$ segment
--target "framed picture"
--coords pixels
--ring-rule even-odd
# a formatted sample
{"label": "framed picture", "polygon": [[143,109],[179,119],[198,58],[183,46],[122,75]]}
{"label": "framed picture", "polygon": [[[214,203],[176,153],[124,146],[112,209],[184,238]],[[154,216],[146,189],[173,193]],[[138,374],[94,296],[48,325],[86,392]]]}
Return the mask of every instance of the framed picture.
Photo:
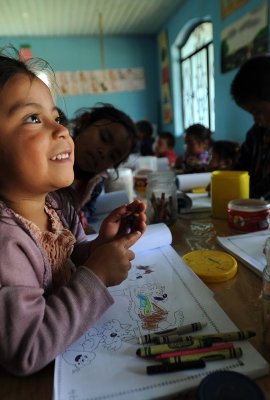
{"label": "framed picture", "polygon": [[247,0],[219,0],[222,2],[220,3],[221,9],[221,18],[224,19],[232,13],[238,8],[242,6],[243,4],[247,3]]}

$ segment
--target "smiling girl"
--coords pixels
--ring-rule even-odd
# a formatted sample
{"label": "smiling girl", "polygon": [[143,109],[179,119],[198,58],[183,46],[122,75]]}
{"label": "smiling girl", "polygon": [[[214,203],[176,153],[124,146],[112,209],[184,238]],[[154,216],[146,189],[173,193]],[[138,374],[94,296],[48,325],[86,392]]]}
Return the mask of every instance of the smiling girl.
{"label": "smiling girl", "polygon": [[[136,242],[145,228],[145,206],[139,201],[120,207],[111,213],[103,223],[97,240],[88,243],[75,211],[58,191],[68,186],[73,182],[74,143],[68,131],[60,122],[60,118],[49,88],[37,77],[32,68],[49,68],[44,61],[25,63],[4,55],[0,55],[0,255],[0,366],[15,374],[24,375],[32,373],[42,368],[52,361],[55,357],[93,325],[114,301],[106,287],[121,283],[126,277],[135,254],[128,248]],[[135,221],[132,232],[127,235],[119,233],[124,231],[125,217],[132,214]]]}

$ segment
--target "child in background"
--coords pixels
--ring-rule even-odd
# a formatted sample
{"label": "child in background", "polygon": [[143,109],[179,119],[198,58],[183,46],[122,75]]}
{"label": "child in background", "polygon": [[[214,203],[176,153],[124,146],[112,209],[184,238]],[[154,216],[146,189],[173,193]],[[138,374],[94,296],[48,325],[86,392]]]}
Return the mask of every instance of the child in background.
{"label": "child in background", "polygon": [[[45,71],[49,66],[41,59],[38,64],[31,60],[26,63],[6,55],[0,55],[0,258],[0,366],[17,375],[27,375],[39,370],[49,363],[68,346],[94,325],[101,315],[109,308],[113,301],[107,287],[120,284],[127,276],[134,253],[128,248],[138,240],[145,228],[145,206],[139,201],[120,207],[110,214],[103,223],[99,235],[95,241],[88,242],[76,213],[59,190],[71,184],[74,178],[73,170],[74,146],[68,131],[60,122],[60,118],[48,86],[37,77],[37,71]],[[129,214],[133,216],[134,223],[130,234],[125,234],[126,226],[126,218]]]}
{"label": "child in background", "polygon": [[233,168],[238,158],[240,146],[237,142],[225,140],[220,140],[216,141],[213,141],[209,150],[209,156],[208,171],[221,170],[229,170]]}
{"label": "child in background", "polygon": [[104,180],[108,178],[107,170],[110,168],[117,168],[121,162],[125,160],[131,152],[136,142],[136,130],[135,125],[129,116],[122,111],[109,104],[101,104],[95,107],[81,109],[77,111],[76,116],[70,123],[71,129],[71,133],[74,139],[75,147],[75,157],[74,170],[75,178],[72,186],[74,190],[77,203],[77,208],[86,233],[91,233],[91,217],[94,213],[96,200],[103,188],[104,184]]}
{"label": "child in background", "polygon": [[207,168],[208,160],[208,149],[211,142],[211,131],[207,128],[201,124],[195,124],[188,127],[185,131],[185,150],[184,154],[177,157],[175,163],[175,167],[178,173],[184,173],[182,174],[190,173],[205,172]]}
{"label": "child in background", "polygon": [[162,132],[158,134],[157,139],[154,145],[154,154],[158,157],[166,157],[168,160],[170,166],[173,167],[175,163],[176,155],[175,151],[174,150],[175,142],[175,138],[172,133],[168,132]]}
{"label": "child in background", "polygon": [[231,95],[236,104],[245,111],[252,115],[254,123],[246,134],[245,139],[240,148],[239,158],[234,169],[237,170],[248,171],[250,178],[250,198],[259,198],[270,199],[270,98],[270,54],[262,54],[248,59],[240,68],[233,80],[231,86]]}
{"label": "child in background", "polygon": [[141,120],[136,123],[138,142],[138,144],[137,151],[143,156],[151,156],[154,154],[153,151],[154,138],[153,135],[153,127],[151,123],[149,121],[145,120]]}

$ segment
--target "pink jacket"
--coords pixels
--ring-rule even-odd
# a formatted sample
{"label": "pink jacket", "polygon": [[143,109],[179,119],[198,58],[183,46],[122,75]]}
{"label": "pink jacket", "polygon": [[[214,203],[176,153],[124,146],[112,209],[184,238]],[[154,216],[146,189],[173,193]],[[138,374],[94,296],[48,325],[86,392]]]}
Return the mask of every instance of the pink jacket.
{"label": "pink jacket", "polygon": [[[99,318],[109,307],[114,302],[108,290],[98,278],[87,268],[83,266],[83,262],[88,258],[89,244],[82,228],[77,218],[73,219],[74,213],[72,207],[67,207],[58,212],[63,225],[71,230],[77,241],[75,245],[71,258],[77,269],[67,285],[63,286],[55,293],[50,292],[52,278],[51,269],[46,254],[31,234],[20,222],[12,210],[0,201],[0,366],[17,375],[26,375],[38,371],[49,363],[68,346],[77,339],[87,330],[94,325]],[[53,196],[49,196],[50,203],[57,208],[57,202]]]}

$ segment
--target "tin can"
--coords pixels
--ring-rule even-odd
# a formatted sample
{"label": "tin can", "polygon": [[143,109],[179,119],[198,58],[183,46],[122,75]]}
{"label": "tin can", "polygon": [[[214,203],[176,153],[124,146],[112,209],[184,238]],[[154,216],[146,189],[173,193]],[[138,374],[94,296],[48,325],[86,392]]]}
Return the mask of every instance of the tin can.
{"label": "tin can", "polygon": [[269,228],[270,216],[270,205],[267,201],[258,199],[238,199],[232,200],[228,203],[228,223],[230,227],[237,231],[246,233],[249,232],[264,230]]}

